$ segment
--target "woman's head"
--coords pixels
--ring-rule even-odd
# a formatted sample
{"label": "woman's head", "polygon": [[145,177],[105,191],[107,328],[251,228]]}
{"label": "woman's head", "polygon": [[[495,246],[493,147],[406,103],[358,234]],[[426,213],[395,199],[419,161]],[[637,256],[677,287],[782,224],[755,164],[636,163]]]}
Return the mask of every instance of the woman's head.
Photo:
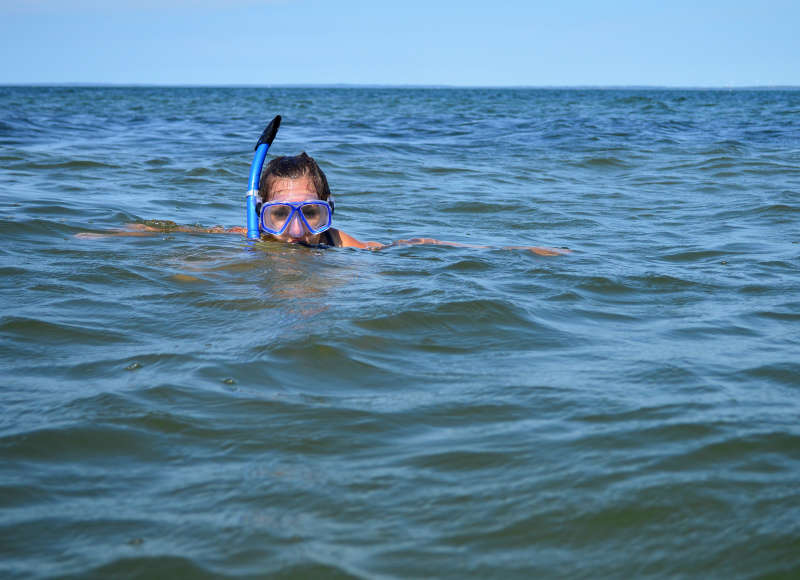
{"label": "woman's head", "polygon": [[[326,177],[313,159],[304,152],[300,155],[278,157],[270,161],[263,172],[259,186],[260,203],[257,210],[260,214],[262,203],[273,202],[287,202],[294,203],[306,201],[322,200],[332,205],[332,198]],[[320,234],[311,234],[298,216],[294,216],[281,234],[269,236],[278,241],[316,245],[320,243]]]}
{"label": "woman's head", "polygon": [[270,201],[277,181],[279,180],[307,178],[312,185],[318,199],[328,201],[331,195],[326,176],[313,158],[304,152],[299,155],[293,156],[282,156],[270,160],[262,173],[259,185],[259,190],[262,202]]}

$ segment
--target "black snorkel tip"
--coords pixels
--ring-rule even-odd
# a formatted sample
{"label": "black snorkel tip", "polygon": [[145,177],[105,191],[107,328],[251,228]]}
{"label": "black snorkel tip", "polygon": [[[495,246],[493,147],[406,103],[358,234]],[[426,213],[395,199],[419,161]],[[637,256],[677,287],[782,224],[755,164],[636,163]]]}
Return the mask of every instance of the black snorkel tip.
{"label": "black snorkel tip", "polygon": [[258,149],[261,144],[271,145],[277,133],[281,123],[281,115],[276,115],[267,126],[261,135],[254,149]]}

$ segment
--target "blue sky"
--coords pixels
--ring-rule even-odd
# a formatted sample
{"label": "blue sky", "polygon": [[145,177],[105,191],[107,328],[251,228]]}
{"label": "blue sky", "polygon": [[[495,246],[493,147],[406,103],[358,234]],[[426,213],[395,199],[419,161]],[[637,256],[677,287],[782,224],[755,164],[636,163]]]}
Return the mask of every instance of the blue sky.
{"label": "blue sky", "polygon": [[373,84],[574,86],[578,85],[739,86],[800,85],[800,0],[735,1],[695,0],[593,2],[586,0],[537,1],[407,0],[399,1],[315,0],[0,0],[0,84],[17,83],[226,84]]}

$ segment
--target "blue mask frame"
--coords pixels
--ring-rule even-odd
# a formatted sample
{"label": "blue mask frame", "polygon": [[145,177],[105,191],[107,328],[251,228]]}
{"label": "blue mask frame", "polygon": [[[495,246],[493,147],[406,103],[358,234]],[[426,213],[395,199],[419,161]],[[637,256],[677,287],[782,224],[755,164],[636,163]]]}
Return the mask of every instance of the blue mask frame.
{"label": "blue mask frame", "polygon": [[[264,203],[261,209],[261,213],[259,223],[261,230],[274,235],[280,235],[285,232],[296,215],[308,232],[312,234],[318,234],[330,229],[332,222],[332,215],[333,211],[331,205],[324,201],[320,200],[311,200],[313,201],[293,202],[272,202]],[[286,220],[282,228],[276,230],[267,226],[264,221],[265,212],[269,208],[276,206],[288,206],[292,208],[289,216]],[[317,228],[313,228],[306,219],[302,211],[302,207],[312,205],[324,206],[327,210],[327,218],[326,223],[322,226]]]}

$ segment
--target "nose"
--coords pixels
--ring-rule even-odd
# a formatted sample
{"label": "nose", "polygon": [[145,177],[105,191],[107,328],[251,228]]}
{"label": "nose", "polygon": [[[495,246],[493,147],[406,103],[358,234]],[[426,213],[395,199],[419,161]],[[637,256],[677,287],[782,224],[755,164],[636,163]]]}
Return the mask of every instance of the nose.
{"label": "nose", "polygon": [[304,236],[305,232],[305,228],[298,215],[294,215],[291,220],[289,225],[287,231],[290,237],[296,238],[300,238]]}

